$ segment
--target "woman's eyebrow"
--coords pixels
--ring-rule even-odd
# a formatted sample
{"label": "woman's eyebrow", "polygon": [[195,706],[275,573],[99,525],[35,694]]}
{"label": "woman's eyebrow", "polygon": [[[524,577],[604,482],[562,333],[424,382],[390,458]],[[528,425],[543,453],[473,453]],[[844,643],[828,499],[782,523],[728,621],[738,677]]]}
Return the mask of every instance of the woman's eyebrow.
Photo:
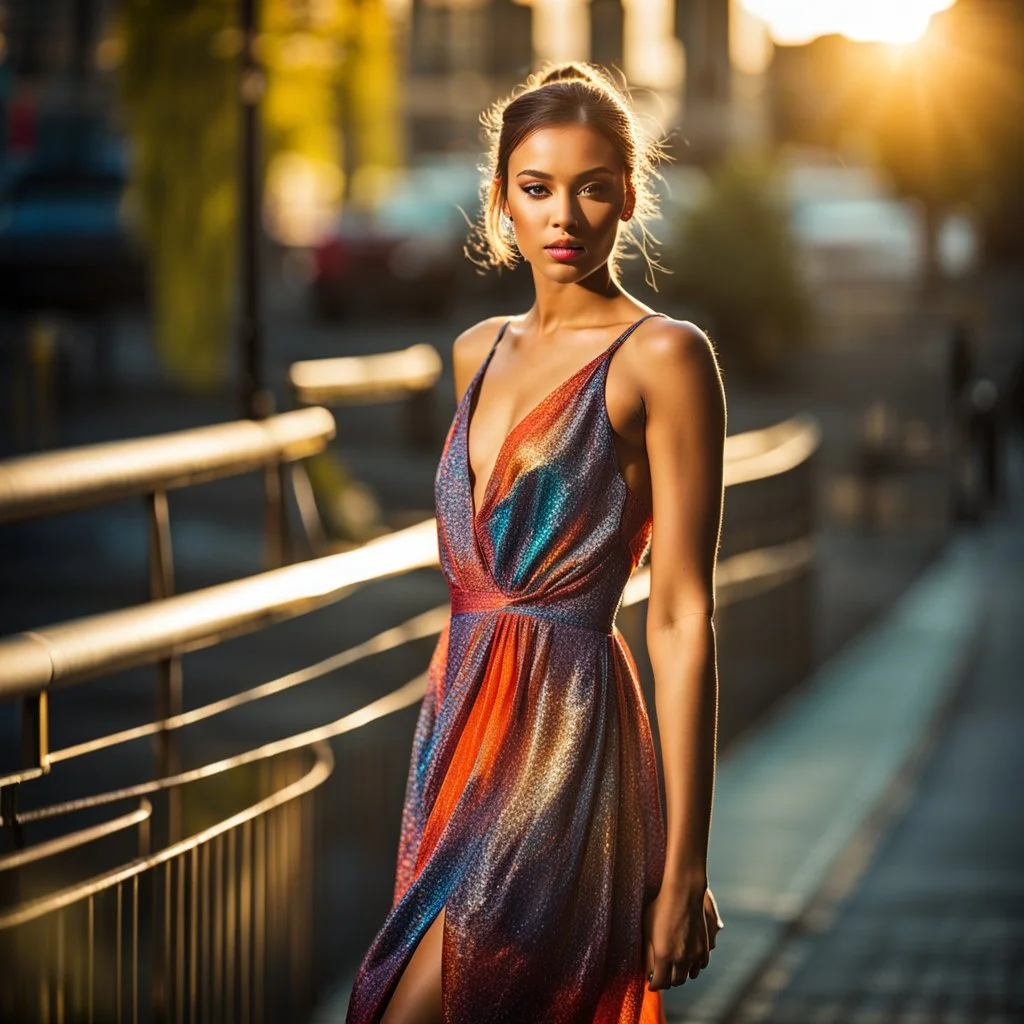
{"label": "woman's eyebrow", "polygon": [[[548,173],[537,170],[529,169],[525,169],[517,173],[516,177],[526,176],[535,177],[544,180],[553,180],[554,176]],[[584,177],[602,173],[611,175],[615,173],[609,168],[602,165],[587,170],[579,173],[576,177]]]}

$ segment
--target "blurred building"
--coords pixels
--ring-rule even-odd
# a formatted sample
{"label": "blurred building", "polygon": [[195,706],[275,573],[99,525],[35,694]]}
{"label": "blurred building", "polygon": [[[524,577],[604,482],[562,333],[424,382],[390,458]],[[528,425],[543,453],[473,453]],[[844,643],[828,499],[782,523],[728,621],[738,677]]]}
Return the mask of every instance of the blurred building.
{"label": "blurred building", "polygon": [[716,155],[727,144],[731,134],[730,0],[609,0],[411,0],[407,15],[405,103],[410,155],[453,150],[480,151],[479,112],[518,82],[541,60],[588,60],[623,70],[631,83],[659,95],[653,106],[670,120],[682,120],[688,147],[687,160]]}
{"label": "blurred building", "polygon": [[116,8],[116,0],[3,0],[0,4],[5,57],[16,75],[25,78],[50,78],[61,76],[88,77],[95,68],[97,47],[102,31]]}
{"label": "blurred building", "polygon": [[404,105],[409,155],[450,151],[476,152],[479,148],[479,113],[498,95],[508,90],[529,71],[533,56],[532,38],[533,8],[507,0],[412,0],[408,15]]}
{"label": "blurred building", "polygon": [[687,160],[703,163],[714,163],[731,144],[733,133],[733,121],[731,113],[732,86],[732,65],[730,45],[731,6],[728,0],[675,0],[676,34],[682,45],[685,71],[682,83],[681,125],[688,142]]}

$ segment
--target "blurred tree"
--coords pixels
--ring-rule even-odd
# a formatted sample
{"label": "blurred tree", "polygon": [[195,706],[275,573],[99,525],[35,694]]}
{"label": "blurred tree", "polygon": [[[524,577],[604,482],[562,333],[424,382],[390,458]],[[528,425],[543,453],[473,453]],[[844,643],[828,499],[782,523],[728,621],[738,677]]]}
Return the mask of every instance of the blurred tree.
{"label": "blurred tree", "polygon": [[972,199],[980,169],[980,150],[963,117],[968,98],[964,93],[964,84],[955,82],[948,65],[932,61],[926,70],[918,58],[921,52],[916,50],[893,64],[889,80],[879,93],[869,128],[876,148],[876,154],[897,192],[920,201],[922,214],[922,285],[927,289],[939,281],[940,271],[937,241],[942,219],[949,210]]}
{"label": "blurred tree", "polygon": [[975,209],[979,217],[984,252],[989,259],[1024,259],[1024,191],[1021,187],[1024,171],[1024,0],[960,0],[940,17],[937,28],[947,41],[947,51],[958,47],[960,72],[971,92],[964,98],[973,102],[965,115],[961,106],[961,119],[968,123],[980,150],[978,187],[975,192]]}
{"label": "blurred tree", "polygon": [[936,17],[920,42],[895,53],[887,79],[852,117],[866,125],[880,161],[899,192],[921,201],[923,213],[924,286],[935,284],[940,276],[936,237],[944,215],[958,206],[971,206],[980,219],[985,247],[992,255],[1001,247],[997,239],[1009,233],[1021,253],[1022,208],[1019,182],[1024,166],[1024,77],[1019,55],[1024,51],[1024,22],[1018,6],[962,0]]}
{"label": "blurred tree", "polygon": [[797,250],[771,165],[756,156],[733,156],[718,167],[702,200],[682,217],[675,240],[669,244],[665,264],[675,272],[667,280],[664,290],[693,308],[706,320],[724,369],[753,376],[769,375],[779,369],[786,354],[806,341],[810,317],[809,297],[800,273]]}
{"label": "blurred tree", "polygon": [[391,180],[402,159],[401,151],[398,82],[391,22],[384,0],[356,0],[354,31],[355,46],[346,81],[347,126],[354,145],[354,178],[348,191],[349,198],[372,203]]}
{"label": "blurred tree", "polygon": [[228,0],[183,3],[179,0],[123,0],[117,29],[123,50],[120,85],[133,148],[131,195],[150,254],[158,350],[168,370],[193,386],[209,386],[223,380],[229,337],[229,303],[235,271],[238,139],[237,126],[237,55],[240,42],[235,24],[236,4]]}
{"label": "blurred tree", "polygon": [[[116,29],[122,54],[120,85],[134,151],[132,192],[151,254],[159,353],[168,369],[190,386],[209,387],[222,383],[226,372],[237,251],[239,59],[238,0],[122,0]],[[262,155],[267,176],[265,203],[267,228],[284,244],[309,245],[338,211],[345,188],[342,140],[343,109],[348,112],[357,169],[365,164],[395,166],[399,158],[392,39],[383,0],[261,0],[259,54],[267,79],[261,110],[266,135]]]}

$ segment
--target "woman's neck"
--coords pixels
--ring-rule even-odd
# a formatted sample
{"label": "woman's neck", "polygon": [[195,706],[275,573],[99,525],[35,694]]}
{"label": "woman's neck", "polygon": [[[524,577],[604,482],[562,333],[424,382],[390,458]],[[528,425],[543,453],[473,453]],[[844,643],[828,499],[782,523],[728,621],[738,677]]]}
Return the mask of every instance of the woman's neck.
{"label": "woman's neck", "polygon": [[572,284],[563,284],[551,281],[534,271],[535,303],[525,318],[532,328],[543,336],[562,330],[582,329],[628,316],[634,301],[627,295],[605,267],[588,276],[584,281]]}

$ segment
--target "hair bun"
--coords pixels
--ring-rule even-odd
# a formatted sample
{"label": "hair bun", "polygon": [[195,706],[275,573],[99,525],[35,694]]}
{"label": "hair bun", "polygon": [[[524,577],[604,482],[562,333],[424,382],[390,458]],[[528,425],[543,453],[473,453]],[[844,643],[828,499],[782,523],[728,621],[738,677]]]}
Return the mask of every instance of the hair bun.
{"label": "hair bun", "polygon": [[543,86],[553,82],[578,80],[593,83],[598,82],[595,73],[584,64],[570,61],[554,65],[542,74],[537,85]]}

